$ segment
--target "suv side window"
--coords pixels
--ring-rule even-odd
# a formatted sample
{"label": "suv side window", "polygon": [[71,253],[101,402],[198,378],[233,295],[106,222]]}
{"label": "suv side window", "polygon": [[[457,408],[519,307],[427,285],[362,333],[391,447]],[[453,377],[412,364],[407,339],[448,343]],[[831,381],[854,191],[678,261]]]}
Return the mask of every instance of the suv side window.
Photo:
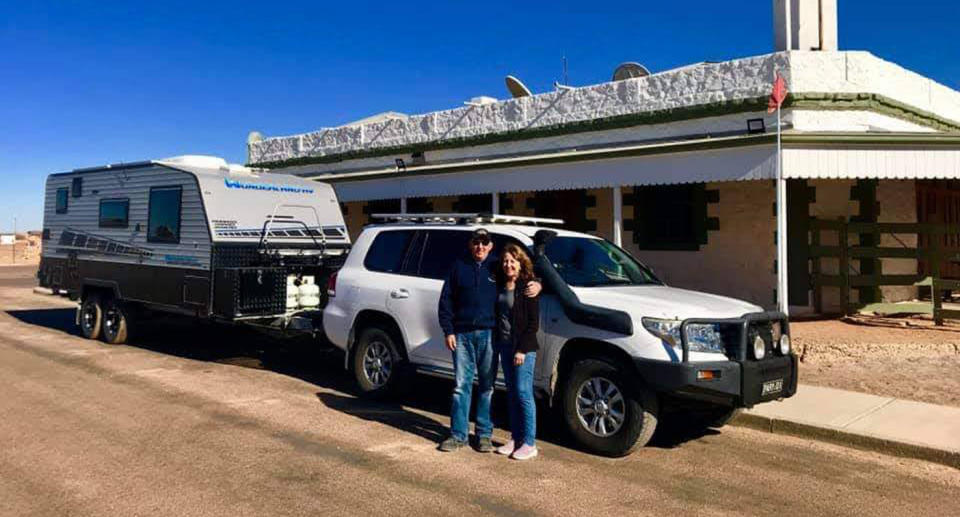
{"label": "suv side window", "polygon": [[434,279],[445,280],[456,259],[468,252],[467,245],[471,235],[471,231],[459,230],[427,230],[426,243],[420,261],[419,276]]}
{"label": "suv side window", "polygon": [[415,232],[411,230],[399,230],[397,231],[383,231],[375,237],[364,259],[364,266],[367,270],[389,273],[400,273],[407,251]]}

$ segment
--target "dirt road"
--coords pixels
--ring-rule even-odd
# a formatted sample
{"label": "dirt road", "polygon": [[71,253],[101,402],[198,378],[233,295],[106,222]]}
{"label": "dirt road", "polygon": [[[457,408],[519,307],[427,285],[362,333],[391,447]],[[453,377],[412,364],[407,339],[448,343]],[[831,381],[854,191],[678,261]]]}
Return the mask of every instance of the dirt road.
{"label": "dirt road", "polygon": [[[465,450],[452,454],[435,452],[435,442],[444,435],[450,386],[442,381],[418,379],[399,405],[358,400],[337,356],[299,346],[285,347],[246,331],[173,320],[150,326],[131,346],[112,347],[77,337],[70,303],[60,298],[31,294],[30,270],[3,267],[0,271],[0,436],[0,515],[424,515],[441,514],[558,515],[689,514],[834,515],[953,514],[960,489],[960,472],[947,467],[736,428],[692,436],[669,426],[658,433],[653,445],[621,460],[604,459],[576,451],[543,419],[542,457],[527,464]],[[505,437],[503,414],[498,414],[497,437]]]}

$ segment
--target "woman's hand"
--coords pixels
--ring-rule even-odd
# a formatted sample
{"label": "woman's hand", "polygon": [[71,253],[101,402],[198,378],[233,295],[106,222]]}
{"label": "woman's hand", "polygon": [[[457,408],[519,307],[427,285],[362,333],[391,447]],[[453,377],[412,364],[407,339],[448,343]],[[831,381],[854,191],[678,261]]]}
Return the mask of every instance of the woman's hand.
{"label": "woman's hand", "polygon": [[537,281],[529,281],[524,291],[524,295],[531,298],[535,297],[539,295],[542,289],[542,284]]}
{"label": "woman's hand", "polygon": [[516,352],[514,356],[514,366],[518,367],[523,365],[525,358],[525,353],[520,352]]}

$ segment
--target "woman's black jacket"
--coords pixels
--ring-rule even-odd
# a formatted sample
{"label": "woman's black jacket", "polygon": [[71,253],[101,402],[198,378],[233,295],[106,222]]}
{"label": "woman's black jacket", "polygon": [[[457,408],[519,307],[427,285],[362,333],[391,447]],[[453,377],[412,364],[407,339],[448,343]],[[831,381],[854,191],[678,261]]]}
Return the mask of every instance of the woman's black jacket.
{"label": "woman's black jacket", "polygon": [[528,282],[517,280],[515,287],[515,294],[514,301],[510,316],[511,332],[511,340],[515,351],[524,353],[535,352],[539,349],[537,338],[537,332],[539,328],[540,313],[539,306],[539,297],[529,297],[523,294]]}

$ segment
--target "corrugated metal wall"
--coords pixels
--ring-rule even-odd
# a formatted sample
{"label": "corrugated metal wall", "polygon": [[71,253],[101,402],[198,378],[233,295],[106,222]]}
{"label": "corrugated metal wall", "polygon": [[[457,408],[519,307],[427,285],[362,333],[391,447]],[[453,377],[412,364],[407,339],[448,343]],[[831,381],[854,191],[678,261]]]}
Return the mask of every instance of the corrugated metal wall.
{"label": "corrugated metal wall", "polygon": [[[127,170],[112,170],[49,176],[45,189],[44,228],[50,231],[50,239],[43,244],[44,257],[67,257],[68,247],[58,246],[63,231],[69,228],[80,233],[94,235],[133,247],[151,250],[153,255],[141,258],[144,265],[171,265],[209,269],[211,241],[196,179],[191,174],[159,166]],[[151,187],[182,186],[180,237],[180,244],[147,242],[149,192]],[[129,198],[129,224],[127,228],[99,228],[99,209],[101,199]],[[69,194],[67,213],[56,214],[56,193],[59,188],[70,188],[75,177],[82,177],[82,194],[79,198]],[[138,263],[141,259],[131,254],[108,254],[102,251],[78,250],[78,256],[84,259]]]}

